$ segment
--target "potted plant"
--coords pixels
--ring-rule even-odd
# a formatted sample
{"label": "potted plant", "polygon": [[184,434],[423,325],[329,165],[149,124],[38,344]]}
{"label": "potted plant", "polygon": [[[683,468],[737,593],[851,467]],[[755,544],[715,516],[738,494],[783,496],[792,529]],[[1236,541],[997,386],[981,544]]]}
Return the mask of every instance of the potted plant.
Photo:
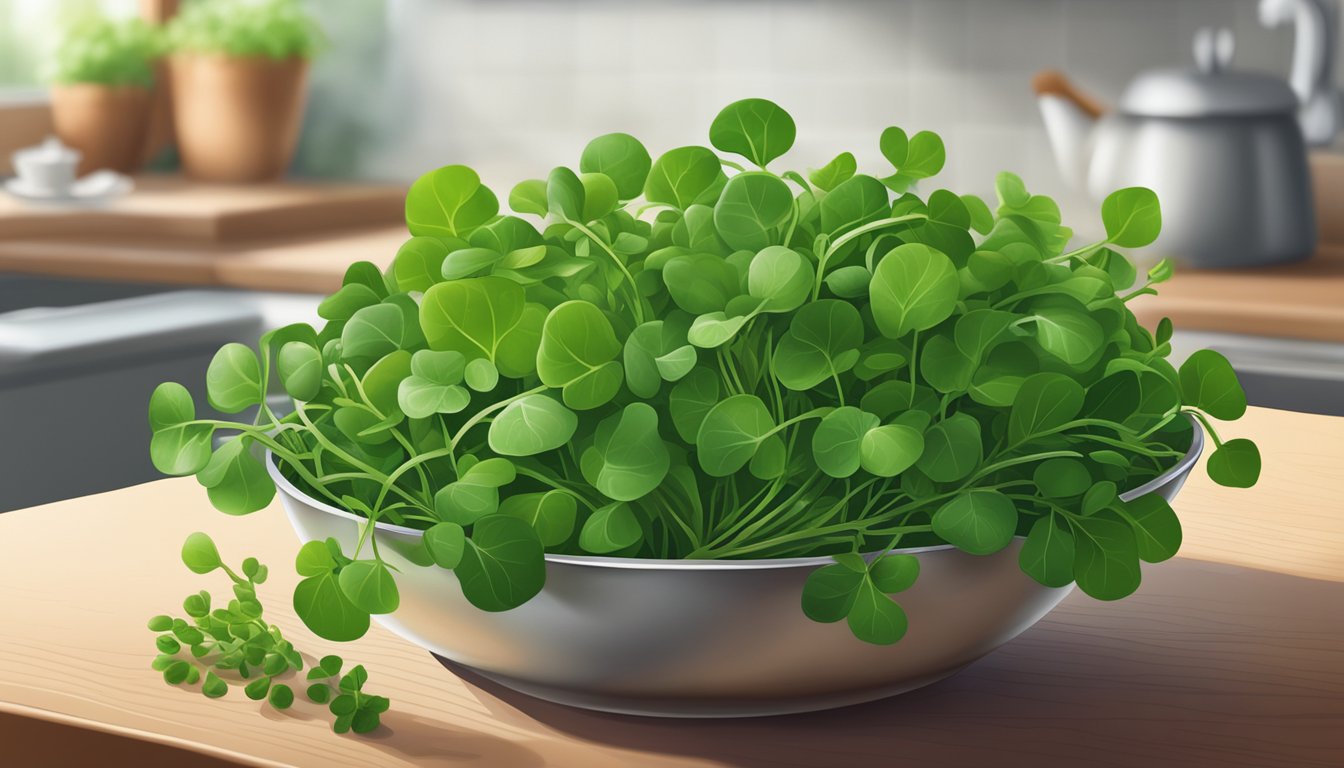
{"label": "potted plant", "polygon": [[[674,148],[654,161],[636,138],[616,132],[591,141],[577,164],[517,185],[507,197],[512,216],[470,168],[449,165],[420,177],[406,197],[409,238],[386,271],[358,262],[319,310],[325,326],[290,325],[263,336],[258,353],[238,343],[223,347],[205,374],[211,404],[227,413],[260,407],[251,423],[198,420],[184,387],[164,383],[150,399],[154,463],[168,474],[196,474],[219,510],[244,515],[269,505],[277,488],[300,539],[294,609],[317,635],[342,641],[363,635],[371,616],[442,657],[539,696],[602,709],[657,714],[751,714],[847,704],[922,685],[957,670],[1033,624],[1076,584],[1097,599],[1119,599],[1138,588],[1141,564],[1174,556],[1182,534],[1169,502],[1196,461],[1206,432],[1216,447],[1206,467],[1216,482],[1243,487],[1256,482],[1260,457],[1250,440],[1220,440],[1210,420],[1239,418],[1247,403],[1230,365],[1215,352],[1199,351],[1177,369],[1167,362],[1171,323],[1143,329],[1125,304],[1170,276],[1165,261],[1141,279],[1119,249],[1148,245],[1160,230],[1158,202],[1148,189],[1120,189],[1103,204],[1106,239],[1071,251],[1056,205],[1007,173],[998,178],[998,205],[939,189],[921,198],[910,187],[943,167],[945,149],[936,134],[887,128],[879,145],[891,166],[881,177],[859,174],[848,152],[807,175],[767,169],[795,141],[794,121],[773,102],[751,99],[728,105],[710,125],[711,145]],[[265,406],[273,373],[295,406],[283,417]],[[213,451],[210,438],[221,429],[237,434]]]}
{"label": "potted plant", "polygon": [[133,171],[139,164],[155,81],[155,64],[161,53],[160,38],[153,28],[138,19],[115,21],[92,17],[83,19],[68,29],[54,54],[51,95],[53,120],[56,132],[62,142],[82,152],[79,174],[99,169],[109,169],[125,173]]}
{"label": "potted plant", "polygon": [[302,121],[306,95],[308,63],[322,41],[320,29],[295,0],[199,0],[186,6],[168,25],[171,53],[169,64],[175,135],[183,167],[188,176],[210,181],[251,182],[270,180],[283,174],[292,158]]}

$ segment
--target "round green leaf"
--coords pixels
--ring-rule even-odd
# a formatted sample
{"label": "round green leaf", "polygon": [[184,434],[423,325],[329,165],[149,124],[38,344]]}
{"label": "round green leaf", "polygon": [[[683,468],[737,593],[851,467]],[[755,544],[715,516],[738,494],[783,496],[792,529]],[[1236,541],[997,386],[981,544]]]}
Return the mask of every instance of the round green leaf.
{"label": "round green leaf", "polygon": [[456,413],[462,411],[469,404],[471,395],[462,386],[438,384],[417,376],[410,376],[400,382],[397,391],[398,407],[410,418],[425,418],[437,413]]}
{"label": "round green leaf", "polygon": [[970,490],[942,505],[933,515],[932,522],[934,533],[947,542],[968,553],[978,555],[989,555],[1002,549],[1010,543],[1016,528],[1018,516],[1012,501],[1001,492],[990,490]]}
{"label": "round green leaf", "polygon": [[1071,532],[1051,515],[1038,519],[1033,525],[1019,554],[1019,564],[1022,570],[1042,585],[1053,587],[1064,587],[1074,580],[1075,543]]}
{"label": "round green leaf", "polygon": [[584,189],[582,215],[582,221],[592,221],[602,218],[616,209],[618,202],[618,191],[614,182],[604,174],[598,173],[583,173],[578,177]]}
{"label": "round green leaf", "polygon": [[885,594],[893,594],[905,591],[915,584],[920,571],[920,562],[917,557],[907,554],[886,554],[874,560],[868,569],[869,576],[876,588]]}
{"label": "round green leaf", "polygon": [[813,621],[828,623],[840,621],[849,614],[860,586],[866,579],[865,573],[853,570],[843,565],[836,564],[822,567],[809,574],[804,584],[802,595],[802,606],[804,614]]}
{"label": "round green leaf", "polygon": [[898,642],[906,633],[908,626],[908,620],[903,609],[874,585],[870,579],[864,578],[859,584],[847,617],[848,626],[857,638],[866,642],[879,645],[889,645]]}
{"label": "round green leaf", "polygon": [[572,438],[578,424],[578,417],[570,410],[552,398],[541,394],[532,394],[519,399],[506,406],[491,422],[487,435],[490,449],[504,456],[529,456],[562,447]]}
{"label": "round green leaf", "polygon": [[980,424],[974,417],[964,413],[957,413],[929,428],[924,435],[924,450],[915,465],[934,482],[954,482],[966,478],[981,460],[983,449]]}
{"label": "round green leaf", "polygon": [[519,284],[504,278],[491,276],[458,280],[436,284],[425,293],[419,309],[419,324],[431,349],[457,351],[468,360],[483,357],[495,361],[502,340],[522,319],[526,302],[524,290]]}
{"label": "round green leaf", "polygon": [[725,107],[712,122],[709,133],[711,142],[718,150],[739,154],[763,168],[771,161],[787,152],[796,138],[796,126],[790,115],[776,104],[765,99],[751,98],[734,102]]}
{"label": "round green leaf", "polygon": [[1152,190],[1142,187],[1129,187],[1112,192],[1102,203],[1101,213],[1108,241],[1120,247],[1133,248],[1146,246],[1155,241],[1161,230],[1161,214],[1158,198]]}
{"label": "round green leaf", "polygon": [[746,172],[737,175],[728,180],[714,208],[714,224],[720,236],[731,248],[757,251],[773,243],[777,238],[776,229],[787,222],[794,203],[792,194],[787,184],[772,174],[761,172]]}
{"label": "round green leaf", "polygon": [[707,412],[719,402],[720,391],[718,377],[712,372],[704,368],[696,368],[674,386],[669,395],[669,409],[674,426],[682,440],[694,445]]}
{"label": "round green leaf", "polygon": [[223,565],[216,546],[211,538],[203,532],[196,532],[189,535],[185,540],[181,550],[181,558],[186,567],[194,573],[201,574],[209,573]]}
{"label": "round green leaf", "polygon": [[818,206],[821,231],[834,235],[861,225],[878,220],[888,215],[890,210],[890,196],[886,187],[878,180],[869,175],[855,175],[839,184],[822,198]]}
{"label": "round green leaf", "polygon": [[632,501],[646,495],[660,484],[670,468],[670,458],[665,444],[658,433],[658,413],[646,403],[630,403],[618,414],[608,417],[599,424],[592,449],[600,462],[600,467],[591,481],[598,490],[608,497],[620,501]]}
{"label": "round green leaf", "polygon": [[894,477],[914,465],[923,453],[925,444],[924,438],[920,431],[904,424],[889,424],[871,429],[863,435],[860,447],[861,466],[870,473],[884,477]]}
{"label": "round green leaf", "polygon": [[865,435],[880,425],[878,417],[852,406],[846,406],[835,409],[822,418],[813,435],[812,444],[813,456],[818,468],[831,477],[840,478],[851,477],[861,466],[861,446]]}
{"label": "round green leaf", "polygon": [[215,355],[206,371],[207,396],[210,403],[216,408],[227,413],[235,413],[260,402],[263,395],[260,367],[256,353],[248,346],[238,343],[225,344]]}
{"label": "round green leaf", "polygon": [[1060,307],[1042,307],[1032,316],[1037,341],[1043,349],[1070,365],[1077,365],[1085,362],[1100,349],[1103,339],[1101,326],[1090,316],[1083,312]]}
{"label": "round green leaf", "polygon": [[553,490],[543,493],[515,494],[503,500],[499,508],[500,513],[524,520],[535,530],[543,545],[547,547],[558,546],[567,542],[573,532],[577,511],[577,501],[572,494],[559,490]]}
{"label": "round green leaf", "polygon": [[335,572],[327,572],[301,580],[295,588],[292,602],[295,612],[309,629],[324,639],[343,642],[357,639],[367,632],[370,622],[370,614],[354,605],[341,588]]}
{"label": "round green leaf", "polygon": [[546,216],[548,212],[548,204],[546,192],[546,181],[538,179],[530,179],[518,183],[511,191],[508,200],[509,206],[515,213],[528,213],[540,216]]}
{"label": "round green leaf", "polygon": [[465,533],[463,527],[455,523],[449,522],[441,522],[432,526],[423,533],[423,542],[435,565],[447,569],[455,568],[461,560],[465,547]]}
{"label": "round green leaf", "polygon": [[499,371],[491,361],[484,358],[477,358],[466,364],[464,371],[464,380],[471,389],[480,392],[488,392],[494,389],[499,380]]}
{"label": "round green leaf", "polygon": [[756,253],[751,262],[748,273],[748,294],[762,300],[761,312],[788,312],[798,308],[806,301],[812,288],[814,273],[810,263],[796,252],[783,246],[769,246]]}
{"label": "round green leaf", "polygon": [[1036,436],[1057,428],[1071,421],[1080,412],[1084,398],[1084,392],[1081,386],[1071,378],[1058,373],[1044,372],[1029,376],[1022,384],[1013,403],[1009,416],[1008,429],[1008,440],[1016,446]]}
{"label": "round green leaf", "polygon": [[1080,589],[1091,597],[1102,600],[1113,600],[1128,596],[1138,588],[1141,578],[1139,559],[1135,535],[1130,525],[1106,511],[1096,515],[1072,519],[1075,547],[1074,575]]}
{"label": "round green leaf", "polygon": [[1252,487],[1258,480],[1261,470],[1261,458],[1257,446],[1252,441],[1242,438],[1237,438],[1225,442],[1210,455],[1207,465],[1208,476],[1219,484],[1224,486],[1242,488]]}
{"label": "round green leaf", "polygon": [[735,267],[724,259],[716,255],[700,253],[678,255],[670,260],[663,266],[662,275],[669,294],[678,307],[689,313],[697,315],[723,310],[729,301],[740,293],[740,277]]}
{"label": "round green leaf", "polygon": [[853,176],[857,169],[857,163],[853,154],[849,152],[842,152],[821,168],[810,172],[809,178],[813,184],[824,190],[832,190],[841,183]]}
{"label": "round green leaf", "polygon": [[475,171],[463,165],[449,165],[423,175],[413,183],[407,194],[405,205],[405,218],[411,234],[417,236],[464,236],[496,215],[498,211],[498,201],[492,191],[483,185]]}
{"label": "round green leaf", "polygon": [[412,237],[399,248],[392,265],[392,275],[398,291],[425,291],[434,284],[441,281],[443,264],[451,248],[448,241],[438,237]]}
{"label": "round green leaf", "polygon": [[710,476],[721,477],[730,475],[742,468],[751,460],[760,444],[776,426],[764,403],[755,395],[741,394],[724,399],[708,411],[698,431],[696,442],[700,465]]}
{"label": "round green leaf", "polygon": [[798,391],[808,391],[827,379],[845,372],[853,366],[856,356],[845,354],[859,349],[863,342],[863,323],[859,312],[851,302],[833,299],[824,299],[803,305],[792,318],[788,332],[782,336],[771,361],[775,375],[785,387]]}
{"label": "round green leaf", "polygon": [[1229,361],[1217,351],[1205,349],[1193,353],[1179,368],[1179,379],[1182,399],[1184,404],[1196,407],[1214,417],[1223,420],[1235,420],[1243,415],[1247,407],[1247,398]]}
{"label": "round green leaf", "polygon": [[379,560],[357,560],[346,565],[339,573],[338,582],[342,590],[354,605],[363,611],[372,614],[384,614],[394,612],[399,605],[399,593],[394,579],[388,567]]}
{"label": "round green leaf", "polygon": [[1092,485],[1092,478],[1085,464],[1075,459],[1067,458],[1055,458],[1043,462],[1034,469],[1033,480],[1042,496],[1046,498],[1058,499],[1075,497],[1084,494]]}
{"label": "round green leaf", "polygon": [[198,480],[207,490],[207,494],[215,508],[227,514],[240,515],[252,513],[269,505],[276,491],[275,485],[261,462],[248,450],[252,439],[239,435],[227,441],[214,453],[209,462],[198,474]]}
{"label": "round green leaf", "polygon": [[909,243],[892,248],[877,264],[870,287],[870,297],[874,318],[880,331],[888,338],[898,339],[912,331],[928,329],[948,318],[955,309],[959,288],[955,267],[947,256],[923,244]]}
{"label": "round green leaf", "polygon": [[568,301],[552,309],[545,322],[537,357],[537,372],[544,385],[566,389],[565,402],[572,407],[582,410],[606,404],[615,394],[622,380],[620,364],[612,362],[622,349],[606,316],[595,306],[585,301]]}
{"label": "round green leaf", "polygon": [[1167,500],[1154,493],[1150,493],[1125,503],[1119,507],[1120,515],[1132,526],[1135,536],[1138,555],[1143,561],[1154,563],[1162,562],[1175,556],[1182,542],[1183,534],[1178,518]]}
{"label": "round green leaf", "polygon": [[540,591],[545,581],[545,565],[543,547],[532,527],[518,518],[495,513],[476,522],[461,561],[455,569],[464,595],[472,604],[483,610],[495,612],[509,610],[528,601]]}
{"label": "round green leaf", "polygon": [[641,142],[633,136],[623,133],[611,133],[595,138],[587,144],[580,158],[580,171],[586,173],[601,173],[613,180],[621,200],[629,200],[639,196],[642,192],[651,167],[651,157]]}
{"label": "round green leaf", "polygon": [[151,396],[148,412],[152,434],[150,446],[150,457],[156,469],[168,475],[187,475],[196,473],[206,466],[210,459],[212,429],[209,425],[184,423],[195,419],[195,409],[190,393],[180,384],[168,382],[158,385]]}
{"label": "round green leaf", "polygon": [[648,175],[644,189],[645,195],[649,202],[669,204],[679,209],[684,209],[704,198],[706,203],[723,184],[725,179],[720,161],[713,151],[701,146],[686,146],[667,151],[655,161]]}
{"label": "round green leaf", "polygon": [[281,346],[277,356],[277,371],[282,385],[287,393],[296,400],[309,401],[316,397],[320,391],[325,368],[320,351],[315,347],[304,342],[292,341]]}
{"label": "round green leaf", "polygon": [[606,554],[626,549],[637,543],[643,536],[643,531],[637,518],[629,505],[622,502],[614,502],[598,509],[586,520],[580,533],[579,542],[581,549],[594,554]]}

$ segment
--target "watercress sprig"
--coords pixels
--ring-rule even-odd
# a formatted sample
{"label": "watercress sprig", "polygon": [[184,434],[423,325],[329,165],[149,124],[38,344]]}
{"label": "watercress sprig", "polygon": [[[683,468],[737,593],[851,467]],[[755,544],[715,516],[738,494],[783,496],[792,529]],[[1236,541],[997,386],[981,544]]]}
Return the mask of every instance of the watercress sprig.
{"label": "watercress sprig", "polygon": [[[234,597],[223,607],[212,608],[212,595],[203,590],[184,599],[183,606],[187,619],[158,614],[149,620],[148,629],[159,634],[154,642],[158,652],[151,665],[171,685],[201,685],[201,693],[210,699],[226,696],[232,684],[241,686],[249,700],[265,700],[278,711],[290,708],[296,696],[286,680],[304,668],[303,657],[275,626],[267,622],[256,589],[268,579],[268,568],[253,558],[246,558],[236,571],[223,562],[213,541],[206,533],[191,533],[182,546],[181,557],[188,570],[201,575],[220,570],[231,580]],[[328,655],[308,672],[307,698],[315,703],[326,704],[335,718],[332,729],[341,734],[351,730],[363,734],[378,728],[381,713],[388,710],[389,699],[363,692],[368,673],[359,665],[341,677],[342,658]]]}
{"label": "watercress sprig", "polygon": [[[901,549],[944,542],[981,557],[1015,546],[1022,571],[1050,587],[1076,582],[1089,596],[1115,600],[1138,588],[1141,563],[1169,559],[1181,544],[1180,524],[1168,503],[1154,496],[1123,502],[1119,495],[1165,472],[1191,447],[1196,422],[1215,446],[1206,471],[1223,485],[1251,486],[1260,474],[1259,451],[1245,438],[1223,439],[1213,423],[1241,417],[1247,400],[1229,363],[1214,351],[1197,352],[1178,368],[1169,362],[1171,322],[1145,329],[1128,306],[1172,276],[1165,260],[1141,276],[1122,250],[1152,245],[1162,225],[1158,198],[1147,188],[1118,189],[1101,205],[1105,238],[1075,249],[1055,203],[1009,172],[997,177],[997,204],[942,189],[916,192],[946,161],[937,135],[887,127],[877,141],[888,168],[868,176],[847,151],[809,173],[779,167],[797,137],[793,119],[775,103],[748,98],[727,106],[709,126],[710,146],[682,146],[653,157],[635,137],[618,132],[593,139],[573,167],[521,182],[507,195],[508,213],[473,169],[454,164],[429,172],[412,184],[405,203],[409,237],[386,270],[356,262],[318,310],[324,325],[284,327],[261,338],[258,350],[228,345],[207,369],[207,394],[216,409],[257,414],[238,423],[198,418],[185,387],[165,383],[151,397],[152,458],[165,473],[196,474],[219,509],[241,515],[267,506],[275,490],[262,461],[271,460],[301,491],[370,520],[350,552],[334,540],[310,542],[299,550],[295,611],[320,636],[344,641],[365,633],[372,616],[397,610],[399,573],[425,567],[454,570],[466,600],[489,612],[518,607],[544,588],[546,553],[709,559],[829,556],[800,596],[806,616],[840,622],[868,643],[896,643],[907,628],[898,597],[918,579],[917,560]],[[417,545],[381,540],[380,521],[423,531]],[[265,405],[278,384],[292,400],[293,413],[278,416]],[[210,441],[221,429],[233,436],[216,451]]]}

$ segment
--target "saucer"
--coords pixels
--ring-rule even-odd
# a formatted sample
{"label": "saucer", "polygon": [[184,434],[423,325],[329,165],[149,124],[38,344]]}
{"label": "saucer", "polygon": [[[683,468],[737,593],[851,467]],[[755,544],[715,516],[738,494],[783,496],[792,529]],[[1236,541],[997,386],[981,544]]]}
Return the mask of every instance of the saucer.
{"label": "saucer", "polygon": [[104,202],[130,192],[134,187],[133,181],[125,175],[111,171],[104,170],[94,172],[75,181],[68,190],[61,192],[37,188],[19,178],[6,179],[4,186],[9,193],[22,199],[38,202],[55,203],[80,203],[84,204]]}

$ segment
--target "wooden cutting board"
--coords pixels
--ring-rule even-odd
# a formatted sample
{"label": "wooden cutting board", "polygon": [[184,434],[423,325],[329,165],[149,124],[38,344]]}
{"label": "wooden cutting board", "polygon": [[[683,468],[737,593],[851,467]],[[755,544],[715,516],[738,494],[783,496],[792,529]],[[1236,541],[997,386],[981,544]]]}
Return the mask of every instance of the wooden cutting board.
{"label": "wooden cutting board", "polygon": [[[0,617],[22,619],[0,622],[0,740],[15,765],[80,765],[96,761],[120,765],[524,766],[785,767],[860,765],[961,766],[1082,766],[1337,767],[1344,750],[1344,528],[1337,492],[1344,475],[1344,419],[1251,408],[1233,432],[1257,439],[1266,459],[1261,484],[1249,491],[1216,487],[1197,469],[1176,501],[1186,535],[1180,559],[1145,569],[1141,590],[1123,601],[1103,604],[1076,592],[1036,627],[947,681],[896,698],[833,711],[777,718],[695,721],[625,717],[575,710],[525,697],[470,675],[452,675],[421,649],[378,626],[350,645],[317,640],[298,622],[288,604],[297,541],[277,503],[253,515],[232,518],[213,511],[195,479],[174,479],[0,515]],[[301,650],[319,655],[334,652],[367,665],[370,690],[393,699],[382,728],[366,737],[333,735],[325,712],[306,701],[281,714],[244,698],[236,688],[220,701],[165,684],[149,666],[154,640],[143,624],[150,615],[175,609],[193,589],[224,587],[217,578],[192,576],[178,561],[177,543],[193,530],[210,531],[227,561],[253,554],[270,565],[271,577],[262,589],[268,615]]]}
{"label": "wooden cutting board", "polygon": [[226,243],[401,223],[406,188],[396,185],[304,182],[288,180],[252,185],[209,184],[172,176],[137,176],[135,192],[101,205],[45,204],[26,202],[7,194],[0,194],[0,240],[57,238],[62,241],[83,237],[207,243]]}

